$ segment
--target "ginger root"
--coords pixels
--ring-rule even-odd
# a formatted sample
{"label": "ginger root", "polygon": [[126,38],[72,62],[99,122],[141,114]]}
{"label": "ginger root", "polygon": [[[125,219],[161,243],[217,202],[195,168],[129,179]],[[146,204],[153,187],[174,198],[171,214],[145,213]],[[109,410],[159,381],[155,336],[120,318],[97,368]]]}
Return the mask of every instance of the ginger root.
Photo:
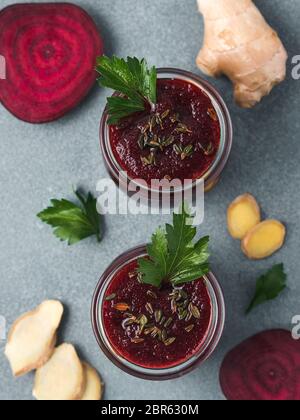
{"label": "ginger root", "polygon": [[98,401],[102,399],[103,391],[103,384],[101,379],[98,373],[94,368],[87,364],[88,363],[83,362],[82,364],[83,366],[85,378],[86,385],[85,386],[85,390],[81,398],[82,401]]}
{"label": "ginger root", "polygon": [[245,194],[240,196],[232,202],[228,209],[227,214],[228,229],[230,234],[233,238],[242,240],[251,229],[260,223],[261,219],[261,215],[260,208],[256,200],[251,194]]}
{"label": "ginger root", "polygon": [[40,367],[47,362],[53,353],[56,342],[56,332],[60,324],[63,313],[63,307],[61,303],[57,301],[45,301],[34,310],[23,315],[14,323],[11,329],[5,349],[5,353],[10,363],[14,376],[20,376]]}
{"label": "ginger root", "polygon": [[210,76],[217,77],[223,73],[233,82],[235,99],[241,107],[250,108],[256,105],[265,96],[269,94],[275,85],[283,81],[286,76],[286,64],[288,55],[278,35],[268,24],[258,9],[251,0],[198,0],[199,8],[204,17],[205,23],[205,35],[204,44],[197,58],[197,64],[202,71]]}
{"label": "ginger root", "polygon": [[286,229],[284,225],[280,222],[275,220],[268,220],[259,224],[249,231],[245,237],[242,242],[242,249],[246,256],[251,259],[257,260],[266,258],[272,255],[280,249],[283,245],[285,240],[286,234]]}
{"label": "ginger root", "polygon": [[83,367],[74,347],[69,344],[63,344],[56,348],[52,356],[46,364],[36,371],[35,381],[33,395],[38,400],[47,401],[76,400],[80,400],[85,390],[85,377]]}
{"label": "ginger root", "polygon": [[63,305],[58,301],[49,300],[44,302],[34,310],[23,315],[14,323],[9,334],[5,352],[15,376],[20,376],[36,369],[35,382],[33,392],[34,397],[38,400],[98,400],[102,398],[104,386],[97,371],[86,363],[81,363],[74,347],[69,344],[63,344],[56,348],[56,334],[63,315]]}

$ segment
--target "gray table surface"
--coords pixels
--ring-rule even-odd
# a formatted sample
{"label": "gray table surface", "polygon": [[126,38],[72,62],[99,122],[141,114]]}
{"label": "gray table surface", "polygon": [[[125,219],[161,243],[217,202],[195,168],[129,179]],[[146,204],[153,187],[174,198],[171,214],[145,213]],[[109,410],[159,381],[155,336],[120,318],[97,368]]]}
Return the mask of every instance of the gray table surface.
{"label": "gray table surface", "polygon": [[[299,192],[300,170],[299,130],[300,82],[291,78],[291,57],[300,53],[300,0],[259,0],[257,3],[273,26],[278,29],[290,55],[287,81],[278,87],[255,110],[241,110],[233,102],[231,84],[225,79],[212,81],[227,101],[234,122],[234,145],[229,163],[217,188],[206,197],[206,216],[201,232],[211,235],[212,265],[224,289],[227,305],[227,321],[223,338],[215,354],[205,365],[184,378],[165,383],[151,383],[130,377],[113,366],[99,350],[94,338],[90,321],[91,298],[99,276],[115,257],[129,248],[146,242],[155,226],[169,219],[160,217],[129,217],[109,216],[105,219],[106,231],[104,241],[99,245],[91,238],[73,247],[68,247],[53,236],[50,229],[38,221],[36,214],[48,204],[50,198],[72,197],[72,185],[81,185],[95,191],[96,181],[107,175],[99,149],[98,130],[100,117],[107,93],[96,87],[83,104],[59,121],[44,125],[30,125],[17,120],[0,105],[0,169],[1,195],[0,218],[1,222],[0,249],[0,315],[6,316],[8,327],[18,315],[48,298],[62,299],[67,309],[59,340],[75,343],[82,357],[99,369],[106,384],[106,399],[218,400],[223,398],[218,381],[218,371],[225,353],[233,346],[254,333],[274,327],[291,328],[291,317],[300,312],[299,257]],[[107,54],[146,56],[150,62],[159,66],[174,66],[197,72],[195,57],[202,43],[203,25],[194,0],[90,0],[78,2],[94,17],[105,39]],[[271,259],[259,262],[251,262],[244,257],[237,242],[231,239],[226,230],[226,208],[233,198],[244,192],[252,192],[261,203],[266,217],[275,217],[287,223],[288,235],[285,247]],[[244,311],[253,293],[256,278],[277,262],[284,262],[288,276],[289,288],[279,299],[256,310],[252,315],[245,317]],[[0,342],[0,399],[31,399],[33,374],[17,380],[13,379],[3,352],[5,341]],[[0,8],[10,5],[10,1],[0,0]]]}

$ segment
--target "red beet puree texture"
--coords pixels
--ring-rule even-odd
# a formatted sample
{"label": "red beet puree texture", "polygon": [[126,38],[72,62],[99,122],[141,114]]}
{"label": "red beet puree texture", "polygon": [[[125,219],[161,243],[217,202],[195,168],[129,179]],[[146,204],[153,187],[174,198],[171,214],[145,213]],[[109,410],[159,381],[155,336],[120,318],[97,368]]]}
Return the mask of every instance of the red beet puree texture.
{"label": "red beet puree texture", "polygon": [[175,289],[170,285],[160,289],[140,283],[136,274],[137,263],[133,262],[124,267],[115,277],[108,288],[102,310],[103,321],[106,334],[112,346],[117,353],[130,362],[146,368],[170,368],[186,361],[200,349],[207,335],[212,320],[212,306],[207,287],[202,278],[179,289]]}
{"label": "red beet puree texture", "polygon": [[125,119],[117,126],[110,127],[110,140],[113,152],[117,161],[123,170],[128,172],[129,177],[133,179],[138,178],[145,180],[150,184],[153,179],[161,180],[165,178],[170,179],[196,179],[202,177],[213,164],[220,145],[220,126],[218,117],[210,99],[200,88],[195,85],[179,79],[159,79],[157,84],[158,98],[155,112],[149,112],[139,113]]}

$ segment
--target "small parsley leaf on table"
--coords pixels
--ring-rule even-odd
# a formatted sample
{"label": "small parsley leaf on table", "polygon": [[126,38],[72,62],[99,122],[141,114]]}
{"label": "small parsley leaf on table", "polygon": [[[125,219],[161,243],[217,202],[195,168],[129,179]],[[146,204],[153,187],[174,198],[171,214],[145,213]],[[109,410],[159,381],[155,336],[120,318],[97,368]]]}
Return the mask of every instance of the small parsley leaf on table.
{"label": "small parsley leaf on table", "polygon": [[202,277],[210,271],[208,247],[209,243],[209,237],[205,237],[195,242],[194,240],[198,231],[192,226],[191,221],[192,220],[190,212],[183,207],[179,214],[174,213],[173,218],[173,225],[167,225],[165,230],[159,229],[152,237],[152,242],[147,248],[148,258],[143,258],[139,260],[139,266],[138,270],[144,283],[159,287],[164,283],[170,283],[174,286],[179,286],[196,280]]}
{"label": "small parsley leaf on table", "polygon": [[75,193],[82,206],[77,205],[72,202],[65,199],[58,200],[56,199],[51,200],[52,206],[39,213],[37,216],[41,220],[54,228],[53,234],[62,241],[68,241],[68,245],[73,245],[95,234],[99,243],[102,235],[101,231],[100,216],[97,210],[97,201],[90,192],[85,198],[78,190]]}
{"label": "small parsley leaf on table", "polygon": [[276,299],[286,288],[286,284],[287,276],[284,271],[284,266],[285,265],[281,264],[276,265],[264,275],[263,275],[257,280],[255,296],[254,297],[246,312],[247,315],[255,308],[260,305],[272,300]]}
{"label": "small parsley leaf on table", "polygon": [[108,124],[113,125],[118,124],[121,119],[137,112],[144,111],[147,104],[151,109],[156,104],[157,98],[157,72],[155,67],[149,68],[145,59],[140,60],[135,57],[134,58],[128,57],[127,60],[114,56],[110,58],[106,56],[97,57],[97,63],[96,70],[100,75],[98,79],[99,84],[104,87],[110,88],[116,91],[119,95],[111,97],[107,99],[108,115],[109,115]]}

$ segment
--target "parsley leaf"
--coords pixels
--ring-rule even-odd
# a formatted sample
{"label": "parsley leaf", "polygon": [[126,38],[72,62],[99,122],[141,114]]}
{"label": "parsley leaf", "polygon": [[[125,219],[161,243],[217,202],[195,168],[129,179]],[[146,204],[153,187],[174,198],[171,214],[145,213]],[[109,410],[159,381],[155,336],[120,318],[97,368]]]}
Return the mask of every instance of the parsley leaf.
{"label": "parsley leaf", "polygon": [[110,58],[106,56],[97,57],[97,65],[96,69],[100,76],[97,80],[101,86],[111,88],[121,95],[108,98],[108,111],[109,117],[108,124],[117,124],[123,118],[139,111],[144,111],[147,103],[152,107],[156,103],[157,97],[157,72],[155,67],[149,68],[145,59],[140,60],[135,57],[134,58],[128,57],[127,60],[114,56]]}
{"label": "parsley leaf", "polygon": [[75,193],[81,204],[81,207],[65,199],[59,200],[55,199],[51,200],[52,207],[49,207],[37,215],[41,220],[54,228],[54,234],[63,241],[68,241],[68,245],[72,245],[95,234],[99,243],[101,240],[100,217],[97,211],[96,205],[97,201],[90,192],[86,198],[78,191]]}
{"label": "parsley leaf", "polygon": [[159,287],[165,282],[171,282],[174,286],[178,286],[199,279],[209,272],[210,268],[208,263],[209,255],[208,251],[209,237],[205,237],[194,243],[194,239],[197,232],[196,228],[192,226],[190,212],[183,206],[180,214],[173,214],[173,225],[166,225],[166,230],[158,229],[152,238],[152,242],[147,249],[149,258],[139,260],[139,266],[138,270],[142,275],[143,282],[154,286]]}
{"label": "parsley leaf", "polygon": [[139,270],[143,275],[143,282],[147,284],[153,285],[157,287],[160,287],[162,280],[166,277],[167,273],[168,244],[165,233],[162,229],[158,229],[156,233],[152,237],[152,242],[147,248],[148,255],[151,259],[139,259]]}
{"label": "parsley leaf", "polygon": [[264,275],[263,275],[257,280],[256,291],[255,295],[251,303],[246,312],[248,314],[256,307],[268,301],[273,300],[279,296],[286,287],[286,282],[287,276],[284,271],[284,266],[285,265],[281,264],[276,265]]}

